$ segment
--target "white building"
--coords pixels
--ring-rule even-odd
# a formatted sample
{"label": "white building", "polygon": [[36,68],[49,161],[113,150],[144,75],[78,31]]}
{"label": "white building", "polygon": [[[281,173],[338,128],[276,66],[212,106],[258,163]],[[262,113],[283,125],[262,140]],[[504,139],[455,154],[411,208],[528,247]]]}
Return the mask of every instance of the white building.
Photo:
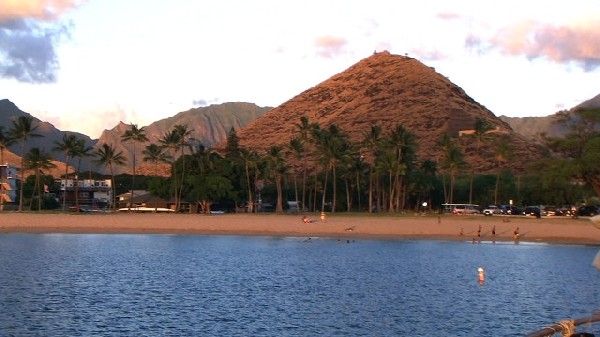
{"label": "white building", "polygon": [[61,179],[56,181],[60,184],[60,192],[58,196],[61,203],[65,197],[66,199],[66,203],[73,206],[76,202],[80,205],[84,205],[97,206],[101,208],[111,206],[112,186],[110,179],[100,179],[102,180],[86,179],[79,180],[75,179]]}

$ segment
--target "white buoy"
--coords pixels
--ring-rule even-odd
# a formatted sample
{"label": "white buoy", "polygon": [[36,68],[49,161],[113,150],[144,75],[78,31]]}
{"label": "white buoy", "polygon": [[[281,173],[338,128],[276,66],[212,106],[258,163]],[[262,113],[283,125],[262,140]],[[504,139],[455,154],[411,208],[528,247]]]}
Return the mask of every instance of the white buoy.
{"label": "white buoy", "polygon": [[479,283],[483,283],[485,280],[485,273],[483,268],[479,267],[478,270],[478,279]]}

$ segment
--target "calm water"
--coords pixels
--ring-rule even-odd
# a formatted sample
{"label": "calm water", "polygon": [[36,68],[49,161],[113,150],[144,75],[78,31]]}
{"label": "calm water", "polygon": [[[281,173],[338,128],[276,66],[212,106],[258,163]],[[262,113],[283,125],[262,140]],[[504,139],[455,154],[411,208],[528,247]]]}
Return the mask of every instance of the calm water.
{"label": "calm water", "polygon": [[[522,336],[562,319],[587,316],[600,307],[600,272],[590,265],[599,247],[533,244],[493,243],[474,244],[462,242],[357,240],[349,243],[332,239],[313,239],[309,244],[299,238],[145,235],[0,234],[0,336]],[[486,281],[482,286],[477,283],[477,269],[480,265],[486,269]],[[578,330],[599,332],[597,325]]]}

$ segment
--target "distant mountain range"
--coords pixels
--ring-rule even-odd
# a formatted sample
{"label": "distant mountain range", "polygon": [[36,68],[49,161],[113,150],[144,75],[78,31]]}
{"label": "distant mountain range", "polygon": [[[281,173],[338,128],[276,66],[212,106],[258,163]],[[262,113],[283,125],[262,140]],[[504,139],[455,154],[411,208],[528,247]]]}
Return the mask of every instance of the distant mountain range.
{"label": "distant mountain range", "polygon": [[[147,126],[143,126],[150,142],[158,143],[158,139],[174,126],[179,124],[188,126],[195,145],[200,144],[210,147],[224,139],[232,128],[238,130],[272,109],[268,107],[260,107],[251,103],[226,103],[191,109],[177,114],[171,117],[157,121]],[[105,143],[111,144],[118,150],[122,151],[128,159],[132,158],[132,150],[129,145],[121,141],[121,136],[130,126],[120,121],[113,129],[103,131],[99,139],[92,139],[86,135],[74,132],[59,130],[49,123],[40,120],[21,110],[13,103],[7,99],[2,99],[0,103],[0,125],[5,126],[5,132],[13,125],[11,121],[21,116],[31,116],[38,125],[37,133],[43,136],[39,138],[31,138],[28,147],[38,147],[52,154],[55,159],[64,162],[65,159],[63,153],[51,152],[55,142],[62,139],[63,134],[74,134],[85,140],[87,145],[96,148]],[[8,148],[15,154],[20,155],[20,148],[19,144],[14,144]],[[130,171],[131,167],[127,165],[116,169],[117,174]],[[81,164],[81,170],[88,170],[90,163],[85,159]],[[138,147],[136,152],[139,159],[143,147]],[[104,172],[102,168],[93,168],[97,171]]]}
{"label": "distant mountain range", "polygon": [[[354,140],[360,139],[371,125],[378,124],[387,130],[400,123],[418,136],[420,158],[440,158],[435,145],[443,133],[457,134],[461,131],[472,129],[477,118],[484,119],[498,130],[509,134],[516,153],[513,169],[522,170],[526,161],[540,156],[539,145],[536,140],[541,132],[551,136],[562,135],[566,131],[552,123],[554,115],[543,117],[498,117],[470,97],[460,88],[430,67],[413,58],[381,52],[364,59],[346,70],[303,92],[276,108],[258,106],[252,103],[226,103],[191,109],[143,127],[150,142],[158,143],[159,139],[176,124],[185,125],[191,130],[196,143],[209,147],[221,145],[232,128],[236,130],[241,140],[241,144],[260,151],[274,145],[285,145],[296,131],[296,126],[301,116],[307,116],[310,121],[325,126],[335,122]],[[98,140],[83,134],[59,130],[49,123],[32,116],[39,125],[37,132],[45,137],[31,139],[29,147],[40,147],[53,155],[56,160],[64,161],[63,154],[51,150],[64,134],[74,134],[84,139],[89,146],[98,147],[105,143],[111,144],[123,152],[128,159],[132,158],[130,146],[121,141],[121,135],[130,127],[121,121],[113,128],[102,133]],[[18,116],[30,116],[6,98],[0,101],[0,125],[8,129]],[[495,167],[484,154],[493,150],[484,146],[479,154],[471,154],[467,159],[481,172],[490,172]],[[576,106],[600,107],[600,95]],[[468,137],[459,137],[464,148],[473,147]],[[20,147],[16,143],[8,149],[20,156]],[[119,167],[118,173],[129,172],[132,166]],[[82,161],[81,170],[89,169],[89,161]],[[144,146],[138,146],[138,158]],[[15,160],[16,156],[8,156],[9,162]],[[140,174],[144,167],[140,162]]]}
{"label": "distant mountain range", "polygon": [[[555,115],[549,115],[551,116],[539,117],[514,117],[500,116],[501,119],[511,125],[512,129],[530,139],[538,140],[540,134],[544,133],[548,136],[553,137],[561,136],[565,134],[567,130],[561,125],[554,124]],[[582,107],[600,107],[600,94],[593,98],[583,102],[571,109],[576,109]]]}

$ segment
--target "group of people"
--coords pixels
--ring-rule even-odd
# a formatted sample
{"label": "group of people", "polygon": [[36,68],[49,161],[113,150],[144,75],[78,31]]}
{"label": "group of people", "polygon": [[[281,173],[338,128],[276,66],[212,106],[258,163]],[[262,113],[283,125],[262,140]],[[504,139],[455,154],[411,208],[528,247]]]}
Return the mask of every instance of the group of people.
{"label": "group of people", "polygon": [[[517,226],[513,232],[513,238],[517,241],[520,237],[519,226],[518,228]],[[481,223],[478,227],[477,232],[477,238],[479,238],[480,240],[482,233],[482,227]],[[495,224],[492,228],[491,232],[491,236],[494,237],[496,236],[496,227]],[[460,233],[461,236],[465,235],[464,234],[464,230],[465,229],[461,228]],[[473,242],[477,241],[475,240],[477,239],[473,238]]]}

